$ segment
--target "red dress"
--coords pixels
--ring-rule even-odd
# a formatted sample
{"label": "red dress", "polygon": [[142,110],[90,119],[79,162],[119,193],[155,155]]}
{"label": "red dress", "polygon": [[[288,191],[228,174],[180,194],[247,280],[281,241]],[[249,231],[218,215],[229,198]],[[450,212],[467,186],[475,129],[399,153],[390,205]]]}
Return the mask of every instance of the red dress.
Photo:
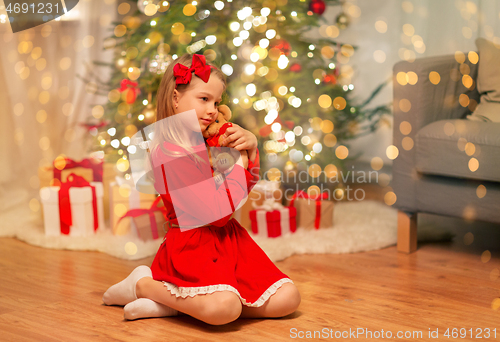
{"label": "red dress", "polygon": [[[279,270],[241,225],[231,215],[258,180],[260,166],[258,149],[255,163],[249,162],[248,169],[244,169],[239,165],[235,165],[233,169],[226,177],[226,183],[219,186],[215,184],[204,143],[194,147],[194,153],[190,153],[176,145],[164,142],[164,148],[180,155],[173,156],[166,154],[158,148],[153,151],[152,156],[156,189],[160,194],[167,210],[167,219],[181,227],[196,226],[200,228],[170,228],[154,259],[151,268],[155,280],[162,281],[171,293],[183,298],[220,291],[230,291],[238,295],[243,305],[250,307],[261,307],[285,282],[293,283],[291,279]],[[199,156],[205,163],[196,161],[194,154]]]}

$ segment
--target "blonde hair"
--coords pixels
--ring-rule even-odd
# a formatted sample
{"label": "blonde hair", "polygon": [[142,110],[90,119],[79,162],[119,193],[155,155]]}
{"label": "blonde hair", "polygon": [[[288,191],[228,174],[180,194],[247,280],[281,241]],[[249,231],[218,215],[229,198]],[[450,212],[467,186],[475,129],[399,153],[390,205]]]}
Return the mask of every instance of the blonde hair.
{"label": "blonde hair", "polygon": [[[175,111],[173,99],[175,89],[181,93],[187,90],[191,83],[187,84],[180,84],[176,86],[176,80],[173,73],[174,66],[178,63],[190,68],[192,64],[193,54],[186,53],[179,58],[170,63],[162,78],[157,94],[157,107],[155,123],[169,117],[175,115]],[[169,127],[159,124],[155,124],[155,131],[153,141],[153,147],[151,151],[158,145],[164,153],[175,156],[180,156],[179,152],[165,150],[162,142],[166,140],[184,148],[198,160],[203,161],[193,150],[186,138],[184,134],[182,134],[184,127],[180,127],[180,122],[176,120],[171,120]],[[211,73],[210,77],[216,76],[223,82],[223,92],[226,90],[227,84],[225,76],[220,69],[216,66],[207,62],[206,64],[211,66]],[[192,77],[198,77],[193,72]]]}

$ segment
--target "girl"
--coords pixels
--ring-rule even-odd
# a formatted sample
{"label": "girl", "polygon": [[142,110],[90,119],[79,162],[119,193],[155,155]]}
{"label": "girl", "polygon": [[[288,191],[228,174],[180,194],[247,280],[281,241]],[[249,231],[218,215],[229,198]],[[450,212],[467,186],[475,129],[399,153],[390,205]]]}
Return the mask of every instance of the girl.
{"label": "girl", "polygon": [[201,133],[216,119],[218,106],[226,86],[225,76],[217,67],[207,64],[203,55],[185,54],[174,63],[170,64],[163,77],[158,91],[157,114],[154,140],[150,148],[156,187],[162,198],[167,211],[169,228],[151,266],[139,266],[124,280],[110,287],[103,296],[103,302],[108,305],[124,305],[124,317],[130,320],[139,318],[173,316],[184,313],[212,325],[222,325],[233,321],[240,317],[282,317],[294,312],[300,304],[300,294],[290,278],[280,271],[253,240],[248,233],[231,215],[259,179],[259,155],[256,136],[236,124],[226,130],[223,145],[241,151],[248,150],[248,160],[240,158],[234,166],[225,172],[225,182],[218,187],[213,178],[205,145]]}

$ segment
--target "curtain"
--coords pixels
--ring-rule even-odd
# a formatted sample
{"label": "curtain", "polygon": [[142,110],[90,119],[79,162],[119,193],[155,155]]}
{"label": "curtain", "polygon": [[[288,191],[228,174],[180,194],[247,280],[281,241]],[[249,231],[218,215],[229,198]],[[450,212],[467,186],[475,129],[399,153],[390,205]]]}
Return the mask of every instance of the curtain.
{"label": "curtain", "polygon": [[[91,113],[93,106],[105,103],[106,99],[95,94],[93,87],[80,79],[78,75],[95,82],[94,74],[99,75],[100,80],[106,81],[110,72],[109,68],[92,66],[93,61],[110,61],[114,58],[112,49],[104,49],[104,41],[112,32],[111,22],[116,20],[117,12],[116,0],[93,1],[87,0],[80,0],[78,4],[59,21],[54,20],[45,24],[13,34],[8,22],[0,21],[0,211],[0,229],[9,227],[1,215],[14,208],[29,208],[32,213],[39,214],[41,209],[38,194],[39,186],[37,171],[39,166],[48,165],[59,155],[63,154],[74,159],[81,159],[85,154],[88,146],[85,145],[89,132],[81,124]],[[6,12],[0,0],[0,20]]]}

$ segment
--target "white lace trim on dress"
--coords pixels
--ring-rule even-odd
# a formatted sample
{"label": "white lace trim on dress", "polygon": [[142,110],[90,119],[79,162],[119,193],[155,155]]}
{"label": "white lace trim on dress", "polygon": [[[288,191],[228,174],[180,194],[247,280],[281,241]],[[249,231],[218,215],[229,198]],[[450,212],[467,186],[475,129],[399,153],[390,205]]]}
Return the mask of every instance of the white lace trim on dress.
{"label": "white lace trim on dress", "polygon": [[273,284],[260,296],[258,300],[253,303],[249,303],[242,297],[237,289],[230,285],[224,284],[213,285],[200,287],[179,287],[171,283],[163,281],[164,286],[173,294],[177,297],[185,298],[189,296],[189,297],[193,297],[200,294],[210,294],[217,291],[230,291],[236,294],[240,299],[245,306],[252,307],[260,307],[268,300],[271,295],[275,294],[278,289],[285,283],[294,283],[290,278],[282,278]]}

